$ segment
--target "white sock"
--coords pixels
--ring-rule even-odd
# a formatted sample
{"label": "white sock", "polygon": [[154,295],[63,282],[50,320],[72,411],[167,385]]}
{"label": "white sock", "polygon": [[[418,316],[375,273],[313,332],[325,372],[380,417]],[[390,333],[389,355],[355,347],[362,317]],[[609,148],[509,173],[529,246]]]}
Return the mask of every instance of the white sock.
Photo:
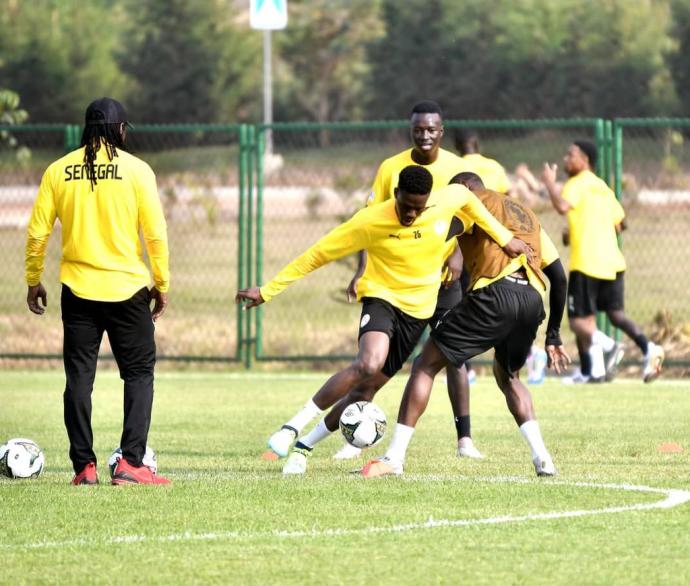
{"label": "white sock", "polygon": [[520,431],[526,440],[531,450],[533,460],[537,458],[543,459],[549,456],[548,452],[545,446],[540,430],[538,422],[535,420],[529,420],[519,427]]}
{"label": "white sock", "polygon": [[589,352],[591,359],[591,376],[594,378],[599,378],[604,377],[606,373],[603,350],[602,346],[598,344],[592,344],[590,347]]}
{"label": "white sock", "polygon": [[322,413],[322,410],[310,399],[298,413],[291,419],[284,424],[286,425],[295,428],[299,434],[302,430],[309,422]]}
{"label": "white sock", "polygon": [[322,419],[311,431],[298,441],[309,448],[313,448],[318,443],[327,437],[333,432],[326,427],[325,419]]}
{"label": "white sock", "polygon": [[385,455],[388,458],[396,462],[404,462],[407,449],[416,428],[408,426],[398,423],[397,422],[391,442]]}
{"label": "white sock", "polygon": [[593,345],[596,344],[601,346],[604,352],[610,352],[614,348],[615,344],[615,340],[605,334],[599,330],[595,330],[591,338],[591,342]]}

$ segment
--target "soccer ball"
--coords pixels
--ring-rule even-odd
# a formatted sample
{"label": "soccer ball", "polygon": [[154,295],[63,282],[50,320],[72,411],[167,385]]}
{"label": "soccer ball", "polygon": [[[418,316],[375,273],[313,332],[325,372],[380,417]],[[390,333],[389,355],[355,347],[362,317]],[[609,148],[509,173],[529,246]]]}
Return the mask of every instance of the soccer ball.
{"label": "soccer ball", "polygon": [[[142,464],[150,469],[155,474],[157,470],[157,459],[154,450],[147,446],[142,462]],[[120,447],[117,447],[112,453],[108,461],[108,465],[111,477],[113,476],[118,463],[122,457],[122,451]]]}
{"label": "soccer ball", "polygon": [[381,440],[386,430],[386,416],[378,406],[371,402],[364,401],[360,401],[351,404],[344,410],[340,418],[339,426],[342,433],[348,443],[358,448],[367,448],[373,446]]}
{"label": "soccer ball", "polygon": [[44,453],[34,441],[24,438],[15,438],[9,440],[0,447],[0,474],[12,478],[34,478],[39,476],[42,471],[45,461]]}

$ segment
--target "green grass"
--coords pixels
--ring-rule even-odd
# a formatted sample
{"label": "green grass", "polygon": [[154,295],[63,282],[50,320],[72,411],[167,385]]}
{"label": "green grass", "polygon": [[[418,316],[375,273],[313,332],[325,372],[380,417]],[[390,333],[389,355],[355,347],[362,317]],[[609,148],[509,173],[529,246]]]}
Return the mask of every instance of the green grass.
{"label": "green grass", "polygon": [[[0,480],[2,581],[8,583],[109,583],[135,580],[142,583],[295,584],[313,583],[452,584],[542,583],[555,584],[687,584],[690,579],[690,503],[669,509],[638,510],[578,517],[482,524],[481,519],[650,504],[662,500],[664,495],[575,485],[579,482],[641,485],[690,490],[687,415],[690,411],[690,395],[683,383],[662,380],[649,387],[635,381],[618,381],[608,386],[566,387],[552,380],[532,389],[543,432],[561,475],[556,479],[535,479],[527,448],[494,385],[486,378],[473,387],[473,435],[486,460],[461,462],[454,457],[451,416],[443,385],[439,384],[411,445],[404,478],[365,481],[348,473],[358,463],[329,460],[341,440],[331,437],[314,452],[306,478],[282,478],[279,463],[260,460],[267,436],[315,391],[327,374],[161,373],[158,378],[149,444],[158,451],[159,471],[173,479],[172,487],[73,487],[61,412],[63,378],[59,372],[3,372],[0,387],[0,437],[30,436],[46,451],[47,467],[40,479],[28,481]],[[102,372],[95,383],[93,426],[103,481],[108,477],[104,462],[118,442],[121,429],[121,383],[113,372]],[[376,399],[389,416],[388,441],[405,376],[401,376]],[[661,442],[678,442],[687,448],[680,454],[659,453]],[[472,522],[465,526],[422,527],[429,519]]]}

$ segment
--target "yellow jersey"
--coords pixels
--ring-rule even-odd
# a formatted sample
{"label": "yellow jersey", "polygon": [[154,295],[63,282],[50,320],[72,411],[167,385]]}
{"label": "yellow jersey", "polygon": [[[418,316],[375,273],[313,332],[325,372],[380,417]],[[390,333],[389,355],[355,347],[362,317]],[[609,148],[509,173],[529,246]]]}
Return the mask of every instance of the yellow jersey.
{"label": "yellow jersey", "polygon": [[567,213],[570,235],[571,256],[570,261],[570,271],[578,271],[595,278],[607,280],[614,280],[617,272],[625,271],[625,261],[618,244],[616,227],[623,219],[625,214],[614,193],[604,181],[588,169],[567,180],[562,191],[562,196],[572,207]]}
{"label": "yellow jersey", "polygon": [[379,167],[373,184],[371,193],[367,201],[367,205],[376,204],[394,198],[394,191],[397,186],[400,173],[405,167],[412,165],[418,165],[423,167],[431,173],[433,178],[433,185],[432,190],[447,186],[452,178],[459,173],[470,170],[465,162],[461,158],[449,151],[439,148],[437,160],[428,165],[420,165],[414,161],[412,157],[413,149],[408,149],[383,161]]}
{"label": "yellow jersey", "polygon": [[504,168],[498,161],[484,156],[478,153],[463,155],[462,159],[466,164],[469,171],[473,172],[480,176],[485,187],[490,190],[502,193],[507,193],[510,188],[510,182]]}
{"label": "yellow jersey", "polygon": [[168,292],[169,283],[167,229],[153,171],[145,162],[122,150],[110,161],[102,145],[93,164],[98,182],[92,189],[88,168],[84,162],[85,147],[78,149],[52,163],[43,175],[28,227],[25,262],[26,284],[33,286],[39,283],[44,268],[45,250],[56,219],[60,220],[62,227],[62,251],[60,280],[80,298],[101,301],[123,301],[150,284],[151,276],[144,260],[139,231],[141,230],[152,269],[154,284],[159,291]]}
{"label": "yellow jersey", "polygon": [[[394,199],[394,190],[398,185],[399,175],[404,168],[411,165],[419,165],[412,158],[413,149],[408,149],[383,161],[379,167],[369,196],[367,200],[367,206],[380,203],[390,199]],[[449,151],[440,148],[436,160],[428,165],[420,165],[429,171],[433,177],[432,191],[447,186],[452,178],[459,173],[470,170],[460,157]],[[447,241],[444,260],[452,254],[456,247],[455,239],[451,238]],[[470,222],[469,218],[459,212],[458,218],[465,224]]]}
{"label": "yellow jersey", "polygon": [[435,310],[445,252],[446,239],[452,218],[461,214],[475,222],[502,246],[512,240],[513,234],[490,214],[477,197],[462,185],[450,185],[432,192],[427,203],[427,208],[411,226],[401,226],[393,199],[361,209],[349,220],[334,229],[286,267],[272,280],[260,289],[263,301],[269,301],[292,283],[325,264],[361,250],[367,250],[367,267],[358,285],[358,298],[373,297],[385,300],[410,316],[420,319],[429,318]]}

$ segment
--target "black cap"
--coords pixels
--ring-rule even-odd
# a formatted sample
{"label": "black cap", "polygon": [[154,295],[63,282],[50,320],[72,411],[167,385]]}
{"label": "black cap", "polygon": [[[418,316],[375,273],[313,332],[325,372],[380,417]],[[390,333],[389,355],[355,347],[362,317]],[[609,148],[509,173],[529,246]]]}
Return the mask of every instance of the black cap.
{"label": "black cap", "polygon": [[113,124],[124,123],[129,126],[127,111],[121,103],[113,98],[105,97],[93,101],[87,108],[85,115],[85,125]]}

